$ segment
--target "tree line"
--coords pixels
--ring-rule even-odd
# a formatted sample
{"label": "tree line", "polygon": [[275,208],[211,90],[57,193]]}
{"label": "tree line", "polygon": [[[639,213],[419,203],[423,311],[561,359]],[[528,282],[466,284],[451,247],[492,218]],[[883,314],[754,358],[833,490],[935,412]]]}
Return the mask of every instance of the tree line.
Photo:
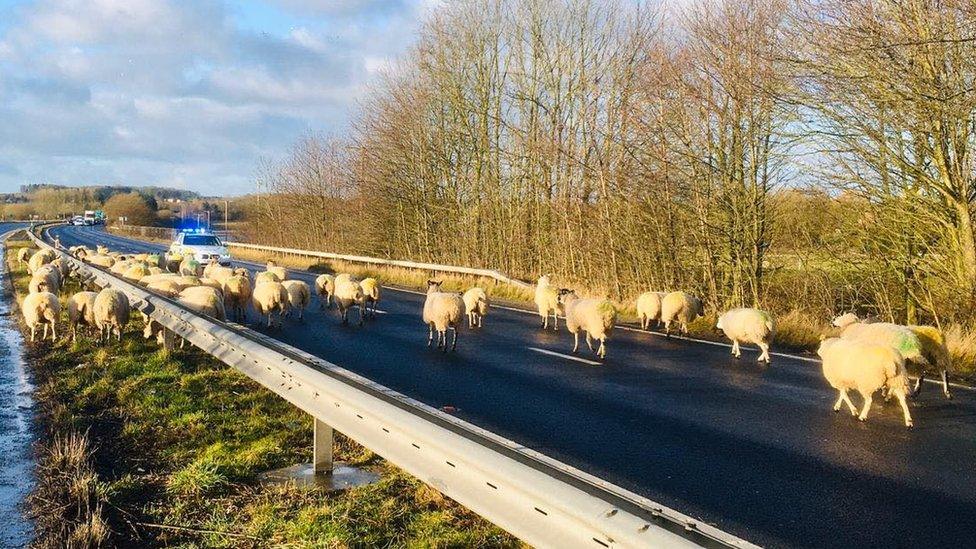
{"label": "tree line", "polygon": [[303,136],[289,157],[266,163],[258,176],[259,194],[247,211],[255,241],[494,268],[528,279],[553,272],[560,281],[626,301],[641,291],[680,288],[698,292],[712,309],[741,305],[802,310],[819,317],[855,307],[899,321],[971,322],[976,274],[973,209],[976,192],[972,153],[976,123],[976,6],[963,0],[700,0],[668,11],[633,2],[470,0],[442,5],[423,23],[416,45],[372,86],[349,136]]}

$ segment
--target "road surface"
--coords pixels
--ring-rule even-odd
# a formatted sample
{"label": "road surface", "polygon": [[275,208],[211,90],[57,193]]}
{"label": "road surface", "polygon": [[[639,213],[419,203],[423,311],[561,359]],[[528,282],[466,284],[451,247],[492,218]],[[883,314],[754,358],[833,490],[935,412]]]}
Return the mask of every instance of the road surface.
{"label": "road surface", "polygon": [[[423,297],[419,293],[386,289],[379,307],[383,313],[363,326],[341,326],[335,310],[320,311],[315,301],[303,322],[286,318],[283,328],[269,331],[258,323],[252,327],[434,407],[453,407],[461,418],[760,545],[775,547],[972,547],[976,538],[976,392],[958,388],[952,401],[945,400],[936,385],[929,385],[911,406],[916,428],[905,430],[898,404],[876,400],[868,422],[862,424],[846,413],[831,413],[836,394],[823,380],[818,362],[776,355],[770,367],[755,363],[756,352],[745,352],[741,361],[731,358],[727,347],[662,337],[633,330],[617,330],[608,344],[608,360],[599,365],[588,351],[571,357],[572,338],[566,331],[542,332],[536,314],[492,308],[481,330],[461,330],[457,353],[443,354],[426,346],[427,330],[420,319]],[[60,226],[52,230],[64,246],[101,244],[127,252],[162,250],[164,246],[114,236],[97,228]],[[312,284],[314,274],[296,271],[295,276]]]}

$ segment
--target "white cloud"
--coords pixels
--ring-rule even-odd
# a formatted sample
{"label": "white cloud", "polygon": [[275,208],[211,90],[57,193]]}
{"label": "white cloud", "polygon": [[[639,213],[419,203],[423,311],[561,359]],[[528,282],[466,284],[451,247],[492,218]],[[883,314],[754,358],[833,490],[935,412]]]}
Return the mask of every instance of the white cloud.
{"label": "white cloud", "polygon": [[329,2],[274,0],[281,9],[291,10],[302,24],[284,29],[267,20],[268,30],[243,30],[235,24],[235,6],[224,0],[43,0],[11,10],[13,16],[0,31],[0,177],[0,191],[10,192],[22,183],[49,182],[68,184],[122,183],[135,185],[174,182],[207,194],[252,192],[251,176],[261,157],[281,156],[307,130],[342,132],[353,114],[357,97],[374,71],[390,62],[410,44],[423,4],[379,1]]}

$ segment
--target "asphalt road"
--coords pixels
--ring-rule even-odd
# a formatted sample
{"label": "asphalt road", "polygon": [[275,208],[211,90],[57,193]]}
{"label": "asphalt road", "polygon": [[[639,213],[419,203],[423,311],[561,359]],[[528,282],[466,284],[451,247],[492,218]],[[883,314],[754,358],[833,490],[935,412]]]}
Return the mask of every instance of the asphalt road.
{"label": "asphalt road", "polygon": [[[252,327],[430,405],[455,407],[456,416],[761,545],[792,547],[972,547],[976,542],[976,392],[957,388],[954,401],[945,401],[936,385],[929,385],[911,406],[916,428],[905,430],[897,403],[876,399],[867,423],[830,410],[836,395],[822,377],[818,363],[798,358],[774,356],[771,367],[757,365],[755,352],[745,351],[742,360],[731,359],[728,348],[628,330],[616,330],[608,344],[608,359],[599,366],[587,351],[571,357],[572,338],[565,330],[542,332],[537,315],[492,308],[482,330],[461,330],[457,352],[446,355],[426,347],[427,330],[420,318],[423,297],[418,293],[386,289],[379,307],[383,313],[363,326],[341,326],[335,310],[321,312],[314,301],[303,323],[292,317],[271,333],[259,324]],[[64,246],[99,243],[126,252],[161,250],[159,245],[121,238],[98,229],[62,226],[53,230]],[[299,272],[294,275],[311,283],[314,274]]]}

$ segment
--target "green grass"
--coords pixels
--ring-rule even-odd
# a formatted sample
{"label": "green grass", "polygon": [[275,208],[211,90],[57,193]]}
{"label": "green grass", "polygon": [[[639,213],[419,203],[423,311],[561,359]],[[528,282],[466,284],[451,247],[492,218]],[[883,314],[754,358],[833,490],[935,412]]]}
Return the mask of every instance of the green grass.
{"label": "green grass", "polygon": [[[338,433],[335,458],[382,474],[380,482],[334,494],[315,488],[261,484],[258,475],[267,470],[307,461],[311,453],[311,418],[240,373],[189,347],[169,353],[142,339],[138,317],[129,326],[122,341],[99,349],[88,336],[73,344],[65,340],[30,345],[27,355],[34,369],[47,439],[42,449],[41,488],[33,499],[34,515],[50,518],[41,529],[38,546],[57,547],[73,542],[88,545],[203,547],[496,547],[520,545],[517,540]],[[10,252],[8,260],[17,293],[26,292],[27,275]],[[9,242],[11,250],[24,243]]]}

